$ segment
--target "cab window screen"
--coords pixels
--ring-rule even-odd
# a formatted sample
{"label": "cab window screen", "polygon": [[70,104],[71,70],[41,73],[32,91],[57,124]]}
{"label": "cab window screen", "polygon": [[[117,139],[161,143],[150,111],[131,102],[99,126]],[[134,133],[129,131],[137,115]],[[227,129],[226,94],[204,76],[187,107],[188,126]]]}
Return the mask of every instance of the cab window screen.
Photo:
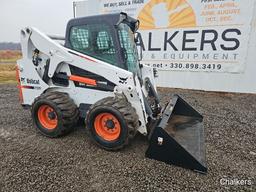
{"label": "cab window screen", "polygon": [[116,55],[116,51],[114,45],[109,26],[105,24],[89,24],[87,25],[75,26],[71,28],[70,39],[71,47],[75,50],[84,54],[89,55],[98,59],[104,61],[113,65],[117,65]]}
{"label": "cab window screen", "polygon": [[118,28],[118,33],[122,50],[125,55],[126,63],[127,66],[129,71],[134,72],[138,72],[138,56],[137,49],[136,45],[134,41],[134,35],[131,30],[129,26],[125,24],[121,23]]}

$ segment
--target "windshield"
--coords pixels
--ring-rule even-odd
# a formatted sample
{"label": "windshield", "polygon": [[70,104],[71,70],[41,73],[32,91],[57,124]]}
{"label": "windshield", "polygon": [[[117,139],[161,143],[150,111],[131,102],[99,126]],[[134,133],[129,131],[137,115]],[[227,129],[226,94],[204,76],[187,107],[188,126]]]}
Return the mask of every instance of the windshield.
{"label": "windshield", "polygon": [[130,28],[127,24],[121,23],[118,26],[118,33],[122,51],[124,55],[125,61],[129,72],[130,71],[135,73],[139,73],[139,67],[138,58],[138,54],[136,45],[134,41],[134,35]]}

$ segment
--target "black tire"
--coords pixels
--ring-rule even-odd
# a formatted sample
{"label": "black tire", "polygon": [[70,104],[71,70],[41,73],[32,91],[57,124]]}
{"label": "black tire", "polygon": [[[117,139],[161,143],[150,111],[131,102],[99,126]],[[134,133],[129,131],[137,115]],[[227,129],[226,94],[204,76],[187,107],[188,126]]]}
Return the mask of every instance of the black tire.
{"label": "black tire", "polygon": [[[58,137],[66,134],[73,130],[74,125],[76,124],[79,118],[79,111],[77,107],[73,101],[69,96],[67,93],[57,92],[47,92],[36,98],[32,106],[31,112],[34,125],[43,135],[50,137]],[[54,124],[54,128],[49,129],[49,126],[48,128],[41,123],[43,121],[39,119],[39,111],[41,106],[47,106],[52,109],[53,116],[55,116],[51,118],[57,119],[56,122],[57,120],[56,127]]]}
{"label": "black tire", "polygon": [[[99,146],[107,150],[113,151],[118,150],[124,147],[130,143],[131,139],[133,139],[139,126],[139,119],[135,109],[131,105],[124,97],[120,96],[114,97],[108,97],[101,100],[92,105],[87,115],[86,122],[86,126],[88,130],[93,141]],[[111,113],[119,121],[121,129],[120,134],[116,140],[110,141],[105,139],[98,134],[97,133],[94,124],[95,120],[98,115],[105,113]]]}

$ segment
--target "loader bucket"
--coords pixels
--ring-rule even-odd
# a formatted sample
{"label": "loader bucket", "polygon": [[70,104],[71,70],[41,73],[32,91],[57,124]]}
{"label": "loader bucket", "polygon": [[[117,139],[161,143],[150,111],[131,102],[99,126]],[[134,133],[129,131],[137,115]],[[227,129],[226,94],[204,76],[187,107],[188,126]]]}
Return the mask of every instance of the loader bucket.
{"label": "loader bucket", "polygon": [[168,164],[172,164],[196,171],[202,173],[206,173],[207,169],[205,159],[204,136],[203,117],[180,97],[178,95],[174,95],[163,111],[162,116],[156,123],[155,129],[154,127],[151,133],[149,142],[149,146],[146,152],[146,157],[161,161],[162,161]]}

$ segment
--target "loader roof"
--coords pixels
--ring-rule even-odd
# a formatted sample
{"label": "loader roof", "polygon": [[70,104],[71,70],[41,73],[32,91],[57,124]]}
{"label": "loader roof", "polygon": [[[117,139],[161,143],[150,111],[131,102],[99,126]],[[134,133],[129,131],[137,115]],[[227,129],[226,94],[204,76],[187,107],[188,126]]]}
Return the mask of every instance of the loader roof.
{"label": "loader roof", "polygon": [[133,32],[136,32],[139,26],[139,22],[138,20],[128,16],[126,13],[120,12],[122,13],[107,14],[99,15],[84,17],[76,18],[72,19],[68,22],[67,27],[66,34],[67,34],[69,29],[73,26],[75,26],[80,25],[85,23],[89,24],[98,23],[106,23],[114,26],[120,24],[121,22],[125,23],[130,27]]}

